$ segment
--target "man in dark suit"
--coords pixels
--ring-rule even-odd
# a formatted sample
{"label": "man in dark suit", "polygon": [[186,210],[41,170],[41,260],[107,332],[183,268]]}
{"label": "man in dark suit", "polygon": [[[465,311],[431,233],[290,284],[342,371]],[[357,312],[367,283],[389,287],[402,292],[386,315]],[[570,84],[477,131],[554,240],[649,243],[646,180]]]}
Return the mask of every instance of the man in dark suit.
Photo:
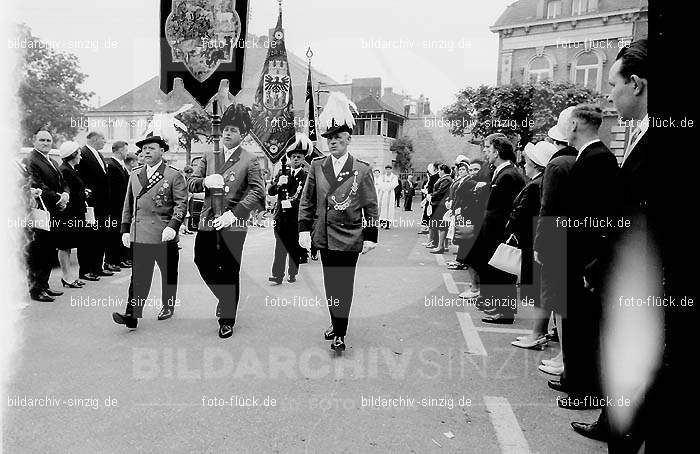
{"label": "man in dark suit", "polygon": [[[128,143],[121,141],[115,141],[112,146],[113,157],[105,159],[107,166],[107,174],[111,193],[110,204],[110,220],[116,220],[121,219],[122,212],[129,178],[129,172],[124,162],[127,152]],[[105,269],[113,272],[121,271],[121,267],[130,267],[129,261],[128,249],[124,247],[121,241],[121,237],[119,225],[111,222],[108,229],[109,241],[106,247],[105,256]]]}
{"label": "man in dark suit", "polygon": [[[246,107],[240,104],[228,106],[221,119],[223,149],[218,152],[206,151],[195,167],[192,176],[187,183],[191,193],[205,192],[205,196],[194,246],[194,261],[203,279],[218,300],[217,313],[219,320],[219,338],[231,337],[235,323],[240,291],[240,271],[242,254],[247,231],[247,220],[252,210],[258,208],[265,195],[264,183],[257,157],[240,144],[250,129],[251,121]],[[223,191],[223,215],[216,216],[212,191]],[[223,163],[222,168],[217,168],[217,153]]]}
{"label": "man in dark suit", "polygon": [[412,206],[413,198],[415,195],[415,184],[413,181],[413,175],[408,175],[406,180],[404,180],[402,184],[404,200],[404,211],[412,211]]}
{"label": "man in dark suit", "polygon": [[578,105],[571,113],[568,130],[568,143],[579,151],[569,175],[567,185],[567,219],[555,220],[557,227],[567,229],[566,280],[567,301],[562,314],[563,329],[566,333],[562,340],[564,360],[564,371],[559,382],[550,380],[549,386],[558,391],[568,392],[570,399],[559,399],[559,407],[575,409],[595,408],[600,393],[598,367],[599,337],[601,306],[600,288],[591,286],[591,273],[603,264],[606,256],[606,241],[613,229],[607,221],[615,222],[618,204],[617,176],[618,168],[615,157],[599,138],[598,133],[602,120],[602,109],[592,105]]}
{"label": "man in dark suit", "polygon": [[[517,277],[497,269],[488,264],[500,243],[504,241],[505,230],[515,199],[525,185],[525,179],[513,164],[516,159],[513,145],[504,134],[492,134],[484,139],[485,153],[487,159],[495,168],[491,181],[486,210],[477,238],[469,255],[470,261],[476,267],[480,277],[481,285],[480,290],[481,298],[477,303],[479,308],[491,311],[481,320],[487,323],[504,324],[512,324],[517,307],[517,295],[514,290]],[[487,183],[477,183],[476,189],[489,184]]]}
{"label": "man in dark suit", "polygon": [[[324,339],[332,341],[331,348],[336,351],[346,350],[345,338],[353,295],[356,266],[360,253],[366,253],[375,248],[378,235],[378,204],[373,175],[369,164],[353,157],[348,152],[354,121],[344,96],[333,91],[319,120],[329,128],[323,135],[328,141],[330,156],[313,159],[303,191],[299,211],[300,246],[309,249],[312,243],[320,250],[323,269],[325,291],[331,318],[331,325],[324,333]],[[344,105],[348,112],[332,112],[327,106],[334,105]],[[332,105],[331,97],[337,101]]]}
{"label": "man in dark suit", "polygon": [[295,282],[301,258],[307,252],[299,246],[298,216],[299,210],[299,202],[307,174],[302,165],[307,152],[313,149],[313,143],[301,133],[297,133],[296,141],[287,150],[291,169],[286,169],[285,173],[280,172],[274,179],[268,190],[269,195],[277,197],[274,213],[275,250],[271,276],[268,280],[276,285],[281,284],[284,276],[285,266],[288,256],[288,282]]}
{"label": "man in dark suit", "polygon": [[[32,188],[41,189],[41,198],[51,217],[51,224],[58,218],[58,214],[66,208],[69,200],[69,193],[59,169],[59,165],[48,156],[54,142],[49,131],[39,130],[34,137],[34,148],[25,161],[25,166]],[[32,232],[33,237],[28,247],[27,265],[29,273],[29,292],[32,299],[37,301],[48,302],[54,301],[56,296],[61,296],[63,292],[50,289],[49,284],[50,273],[57,256],[57,248],[51,231],[34,228]]]}
{"label": "man in dark suit", "polygon": [[128,294],[128,304],[124,314],[114,312],[112,316],[115,323],[122,324],[131,329],[136,328],[149,294],[155,264],[157,263],[161,274],[162,296],[162,306],[157,320],[165,320],[173,316],[176,303],[179,258],[178,243],[179,238],[178,233],[186,213],[187,191],[186,183],[183,176],[178,169],[165,164],[162,156],[169,148],[167,143],[159,136],[149,136],[135,144],[142,150],[145,165],[132,170],[123,207],[121,227],[123,246],[129,246],[133,253],[133,265]]}
{"label": "man in dark suit", "polygon": [[105,250],[109,240],[109,234],[111,202],[111,189],[107,172],[107,164],[100,150],[105,146],[105,139],[101,133],[93,131],[87,134],[87,143],[81,150],[81,161],[76,170],[89,191],[88,204],[94,208],[96,227],[86,234],[86,242],[90,246],[78,249],[79,274],[80,278],[85,280],[96,281],[102,276],[113,276],[113,271],[103,269],[103,265]]}

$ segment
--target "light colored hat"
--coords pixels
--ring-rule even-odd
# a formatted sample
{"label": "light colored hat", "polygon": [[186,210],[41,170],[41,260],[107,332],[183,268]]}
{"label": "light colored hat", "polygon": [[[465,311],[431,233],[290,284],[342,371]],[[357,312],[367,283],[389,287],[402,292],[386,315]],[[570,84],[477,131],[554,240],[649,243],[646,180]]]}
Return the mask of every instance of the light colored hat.
{"label": "light colored hat", "polygon": [[549,137],[557,141],[564,142],[568,142],[567,133],[567,124],[571,118],[571,114],[575,108],[575,106],[570,106],[563,110],[559,115],[558,120],[556,125],[549,129],[548,134]]}
{"label": "light colored hat", "polygon": [[531,147],[525,147],[524,154],[531,160],[536,164],[542,167],[546,167],[548,163],[551,159],[554,154],[558,151],[555,145],[546,141],[541,141]]}
{"label": "light colored hat", "polygon": [[69,156],[79,149],[80,145],[73,141],[66,141],[60,146],[59,153],[59,158],[63,159]]}
{"label": "light colored hat", "polygon": [[461,154],[456,157],[454,163],[455,161],[455,165],[456,164],[463,161],[468,161],[468,158],[465,156]]}

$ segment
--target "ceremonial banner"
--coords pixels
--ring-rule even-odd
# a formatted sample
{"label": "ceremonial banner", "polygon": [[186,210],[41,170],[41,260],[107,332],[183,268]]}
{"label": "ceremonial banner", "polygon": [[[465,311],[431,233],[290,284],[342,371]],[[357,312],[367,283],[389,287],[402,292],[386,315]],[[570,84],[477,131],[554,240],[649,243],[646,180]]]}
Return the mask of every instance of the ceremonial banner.
{"label": "ceremonial banner", "polygon": [[249,0],[161,0],[160,21],[160,48],[161,54],[160,89],[167,94],[173,89],[174,78],[182,78],[185,88],[203,108],[209,101],[217,92],[221,80],[228,79],[230,92],[236,94],[240,89],[242,83]]}
{"label": "ceremonial banner", "polygon": [[251,134],[274,165],[285,153],[286,147],[294,141],[295,135],[291,76],[289,69],[282,26],[282,12],[280,8],[278,20],[268,50],[268,54],[263,67],[253,107]]}
{"label": "ceremonial banner", "polygon": [[311,64],[309,61],[306,95],[306,104],[308,123],[308,136],[310,140],[315,141],[317,140],[316,126],[315,113],[315,106],[313,96],[312,76],[311,69]]}

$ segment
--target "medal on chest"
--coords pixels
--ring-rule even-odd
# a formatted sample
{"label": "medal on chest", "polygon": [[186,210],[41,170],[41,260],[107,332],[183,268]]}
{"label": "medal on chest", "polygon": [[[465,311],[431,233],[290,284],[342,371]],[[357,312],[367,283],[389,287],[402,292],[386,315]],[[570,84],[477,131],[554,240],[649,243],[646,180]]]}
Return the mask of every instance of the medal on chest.
{"label": "medal on chest", "polygon": [[[342,211],[346,209],[350,206],[351,200],[352,195],[356,194],[358,187],[357,178],[358,172],[356,169],[353,173],[354,176],[351,188],[345,199],[341,201],[336,200],[336,195],[331,196],[331,201],[335,210]],[[342,181],[342,177],[349,174],[349,172],[340,172],[338,181]]]}

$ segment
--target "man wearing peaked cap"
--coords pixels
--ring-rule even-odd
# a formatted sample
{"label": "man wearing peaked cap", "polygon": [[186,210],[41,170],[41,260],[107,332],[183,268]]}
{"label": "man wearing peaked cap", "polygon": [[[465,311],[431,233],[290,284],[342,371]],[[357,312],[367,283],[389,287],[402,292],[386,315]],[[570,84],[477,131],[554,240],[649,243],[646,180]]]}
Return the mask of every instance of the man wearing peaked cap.
{"label": "man wearing peaked cap", "polygon": [[288,282],[295,282],[299,267],[306,255],[306,251],[299,246],[299,236],[298,223],[299,201],[307,175],[303,165],[305,155],[313,150],[313,144],[308,137],[301,133],[297,133],[295,143],[289,146],[286,152],[290,162],[290,170],[285,164],[273,181],[268,190],[269,195],[278,197],[274,210],[275,250],[271,276],[268,280],[277,285],[281,284],[284,276],[285,263],[289,257],[288,274]]}
{"label": "man wearing peaked cap", "polygon": [[145,165],[134,169],[130,174],[123,208],[121,229],[123,246],[131,248],[133,260],[127,307],[124,315],[116,312],[112,314],[114,321],[131,329],[135,329],[149,295],[155,263],[160,270],[162,285],[162,306],[157,320],[164,320],[173,316],[176,303],[176,297],[179,261],[178,240],[178,231],[186,215],[187,188],[184,178],[178,169],[166,165],[162,158],[163,152],[168,149],[168,144],[159,136],[150,136],[136,143],[141,149]]}
{"label": "man wearing peaked cap", "polygon": [[354,120],[350,108],[355,105],[339,92],[332,92],[318,121],[328,129],[321,135],[328,140],[330,156],[314,159],[302,193],[299,211],[300,245],[308,250],[312,244],[319,249],[322,261],[325,291],[331,318],[331,327],[324,332],[324,339],[332,341],[331,350],[340,351],[345,349],[345,338],[353,295],[355,270],[360,253],[365,253],[376,247],[378,232],[378,206],[373,177],[370,165],[353,157],[348,152]]}
{"label": "man wearing peaked cap", "polygon": [[[219,337],[226,338],[232,336],[240,293],[240,272],[242,253],[247,232],[247,222],[250,212],[258,206],[265,195],[264,186],[258,158],[240,144],[250,129],[251,121],[248,109],[240,104],[233,104],[227,108],[222,117],[222,142],[223,166],[218,170],[216,166],[216,153],[212,150],[206,151],[195,167],[191,177],[188,181],[188,187],[191,192],[205,192],[205,197],[194,247],[194,261],[203,279],[218,300],[216,313],[219,320]],[[217,217],[214,211],[212,189],[223,190],[223,214]]]}

